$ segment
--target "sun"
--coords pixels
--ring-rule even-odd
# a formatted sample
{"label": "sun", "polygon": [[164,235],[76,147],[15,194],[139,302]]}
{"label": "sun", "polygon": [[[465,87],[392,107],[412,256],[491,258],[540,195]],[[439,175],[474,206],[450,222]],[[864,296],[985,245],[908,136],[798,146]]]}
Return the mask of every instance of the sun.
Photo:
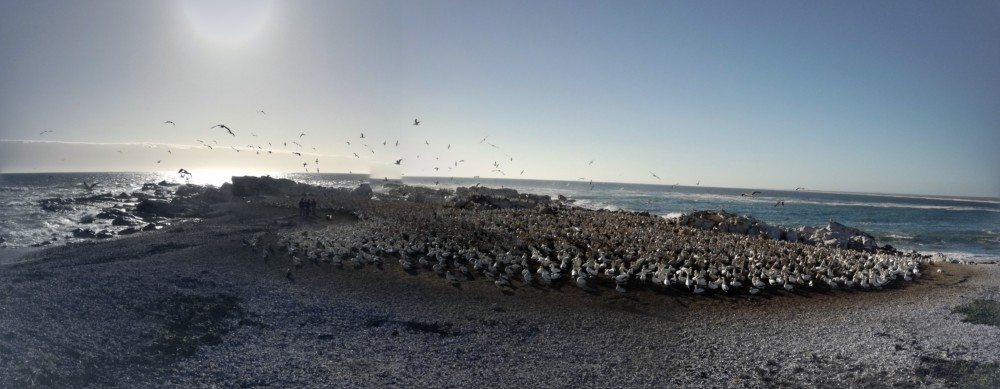
{"label": "sun", "polygon": [[194,30],[201,36],[214,43],[228,45],[237,45],[247,42],[263,30],[270,16],[273,6],[273,0],[184,0],[183,5],[183,11]]}

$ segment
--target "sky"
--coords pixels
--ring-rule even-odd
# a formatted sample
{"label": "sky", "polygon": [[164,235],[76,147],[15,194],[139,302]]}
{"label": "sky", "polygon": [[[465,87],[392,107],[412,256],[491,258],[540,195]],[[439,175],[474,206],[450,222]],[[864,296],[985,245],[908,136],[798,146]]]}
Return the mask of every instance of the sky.
{"label": "sky", "polygon": [[[545,1],[0,1],[0,172],[187,170],[370,172],[379,175],[493,177],[608,181],[776,189],[807,188],[821,190],[1000,197],[1000,18],[1000,2],[992,1],[657,1],[653,2]],[[237,135],[231,136],[214,124],[227,124]]]}

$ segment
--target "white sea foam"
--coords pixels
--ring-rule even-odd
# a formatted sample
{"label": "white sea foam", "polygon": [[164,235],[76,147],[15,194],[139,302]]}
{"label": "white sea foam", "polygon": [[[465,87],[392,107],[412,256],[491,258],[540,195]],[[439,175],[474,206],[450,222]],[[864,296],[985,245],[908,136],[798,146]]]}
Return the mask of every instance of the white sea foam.
{"label": "white sea foam", "polygon": [[924,254],[932,255],[938,253],[945,255],[948,259],[969,262],[979,262],[1000,261],[1000,256],[985,254],[980,254],[964,252],[920,252]]}

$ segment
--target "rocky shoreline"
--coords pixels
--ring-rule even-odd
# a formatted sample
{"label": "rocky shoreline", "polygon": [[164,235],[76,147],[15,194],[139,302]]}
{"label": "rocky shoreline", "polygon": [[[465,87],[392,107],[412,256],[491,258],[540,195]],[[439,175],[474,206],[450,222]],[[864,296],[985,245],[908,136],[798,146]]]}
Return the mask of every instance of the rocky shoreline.
{"label": "rocky shoreline", "polygon": [[[308,255],[335,249],[314,246],[321,241],[360,239],[357,248],[381,241],[379,221],[394,218],[398,230],[412,235],[411,224],[449,240],[449,227],[472,236],[483,234],[492,241],[541,246],[540,242],[517,242],[511,231],[457,222],[460,215],[493,215],[472,222],[530,216],[529,220],[618,220],[668,226],[688,236],[780,247],[874,256],[887,254],[801,244],[684,227],[658,216],[578,209],[551,199],[506,202],[489,189],[471,189],[472,199],[422,188],[373,193],[366,190],[308,188],[284,181],[262,180],[268,194],[237,178],[232,201],[214,202],[214,193],[162,201],[198,219],[131,236],[35,249],[19,262],[0,269],[0,387],[48,386],[63,387],[221,386],[342,387],[371,386],[589,386],[996,387],[1000,380],[1000,331],[996,301],[1000,301],[1000,266],[921,262],[921,277],[862,292],[859,288],[774,288],[760,294],[714,292],[696,296],[686,287],[643,286],[636,278],[626,283],[627,293],[616,292],[614,277],[594,278],[586,291],[568,280],[543,285],[537,272],[531,285],[515,277],[498,287],[506,268],[476,270],[470,266],[474,279],[462,278],[451,266],[438,273],[431,262],[424,271],[417,255],[411,256],[415,269],[406,270],[398,253],[375,260],[369,252],[356,261]],[[298,218],[294,205],[305,188],[320,201],[320,218]],[[279,248],[278,239],[314,245],[287,252]],[[604,231],[581,226],[583,234]]]}

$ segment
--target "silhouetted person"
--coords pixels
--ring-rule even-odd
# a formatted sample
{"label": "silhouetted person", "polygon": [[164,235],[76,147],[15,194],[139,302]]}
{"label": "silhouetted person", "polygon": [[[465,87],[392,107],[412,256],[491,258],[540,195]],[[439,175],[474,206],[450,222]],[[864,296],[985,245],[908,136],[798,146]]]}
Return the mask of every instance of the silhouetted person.
{"label": "silhouetted person", "polygon": [[310,199],[309,201],[309,205],[310,215],[312,216],[316,216],[316,213],[317,203],[315,199]]}
{"label": "silhouetted person", "polygon": [[300,199],[299,204],[299,211],[300,216],[307,216],[307,211],[308,203],[307,201],[304,197]]}

